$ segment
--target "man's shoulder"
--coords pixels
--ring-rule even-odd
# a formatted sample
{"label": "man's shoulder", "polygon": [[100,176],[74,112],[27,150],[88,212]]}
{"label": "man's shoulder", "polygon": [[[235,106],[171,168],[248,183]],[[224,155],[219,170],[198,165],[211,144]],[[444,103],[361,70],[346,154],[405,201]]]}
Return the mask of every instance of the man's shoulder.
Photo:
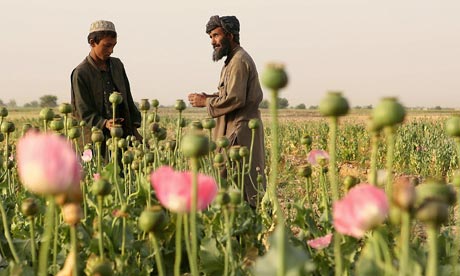
{"label": "man's shoulder", "polygon": [[239,48],[232,59],[233,60],[238,63],[254,64],[254,62],[252,58],[248,52],[244,49],[241,47],[239,47]]}

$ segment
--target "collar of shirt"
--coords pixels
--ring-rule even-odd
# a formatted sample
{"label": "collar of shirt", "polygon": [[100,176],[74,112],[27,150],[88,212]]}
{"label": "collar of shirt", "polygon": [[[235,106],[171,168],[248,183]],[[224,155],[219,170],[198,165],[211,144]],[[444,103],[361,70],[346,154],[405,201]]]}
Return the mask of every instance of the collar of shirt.
{"label": "collar of shirt", "polygon": [[242,49],[241,46],[237,45],[239,46],[237,46],[228,54],[226,59],[224,63],[226,64],[224,65],[227,65],[238,50]]}

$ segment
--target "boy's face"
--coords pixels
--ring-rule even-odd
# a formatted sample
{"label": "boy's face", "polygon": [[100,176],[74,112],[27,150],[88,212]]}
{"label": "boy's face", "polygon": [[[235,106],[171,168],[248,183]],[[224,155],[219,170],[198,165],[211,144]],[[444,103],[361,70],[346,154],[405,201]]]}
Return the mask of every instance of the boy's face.
{"label": "boy's face", "polygon": [[114,48],[117,43],[117,38],[113,38],[108,36],[100,40],[98,44],[97,45],[94,41],[90,41],[90,43],[94,57],[100,61],[107,61],[112,53]]}

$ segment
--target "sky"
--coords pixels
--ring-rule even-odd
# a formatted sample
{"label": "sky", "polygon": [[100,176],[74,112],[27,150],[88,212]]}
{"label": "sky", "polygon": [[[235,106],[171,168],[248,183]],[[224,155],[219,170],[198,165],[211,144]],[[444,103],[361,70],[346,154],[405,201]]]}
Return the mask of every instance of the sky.
{"label": "sky", "polygon": [[[136,0],[130,1],[114,0],[110,1],[0,0],[0,52],[1,56],[0,77],[0,99],[6,103],[13,98],[19,106],[37,99],[44,95],[56,95],[59,103],[70,102],[70,73],[88,55],[90,48],[86,40],[91,22],[102,19],[114,22],[118,35],[118,43],[112,56],[120,58],[125,66],[135,101],[142,99],[158,99],[162,105],[171,105],[178,99],[185,99],[190,92],[215,93],[223,60],[214,63],[211,58],[212,48],[204,27],[211,15],[235,15],[239,18],[241,46],[254,58],[260,76],[269,62],[283,63],[289,76],[289,85],[279,93],[293,106],[304,103],[307,107],[317,105],[329,90],[341,90],[351,106],[377,105],[382,97],[397,97],[402,104],[408,107],[460,107],[460,0],[279,0],[231,0],[160,1]],[[264,98],[270,98],[269,90],[264,88]]]}

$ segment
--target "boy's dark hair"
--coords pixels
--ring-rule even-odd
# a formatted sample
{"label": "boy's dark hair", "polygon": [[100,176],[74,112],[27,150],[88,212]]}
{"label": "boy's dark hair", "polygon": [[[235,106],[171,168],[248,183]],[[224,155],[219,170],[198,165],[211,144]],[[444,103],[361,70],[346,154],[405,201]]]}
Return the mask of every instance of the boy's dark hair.
{"label": "boy's dark hair", "polygon": [[97,31],[89,34],[87,38],[88,43],[90,43],[90,41],[92,38],[97,45],[103,38],[108,37],[115,38],[117,37],[117,33],[113,31]]}

